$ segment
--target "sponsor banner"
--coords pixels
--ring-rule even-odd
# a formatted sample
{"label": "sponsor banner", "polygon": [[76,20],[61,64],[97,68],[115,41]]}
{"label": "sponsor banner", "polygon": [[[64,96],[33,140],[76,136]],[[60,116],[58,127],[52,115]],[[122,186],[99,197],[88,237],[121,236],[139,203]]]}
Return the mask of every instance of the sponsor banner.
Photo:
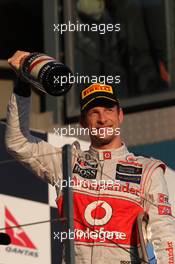
{"label": "sponsor banner", "polygon": [[34,225],[22,226],[20,225],[45,221],[50,219],[50,207],[44,204],[28,200],[5,195],[0,195],[0,228],[6,228],[0,231],[9,235],[11,239],[11,244],[4,246],[0,246],[1,255],[0,259],[3,264],[15,263],[22,264],[29,264],[34,263],[36,264],[51,263],[51,259],[50,230],[50,223],[38,224]]}

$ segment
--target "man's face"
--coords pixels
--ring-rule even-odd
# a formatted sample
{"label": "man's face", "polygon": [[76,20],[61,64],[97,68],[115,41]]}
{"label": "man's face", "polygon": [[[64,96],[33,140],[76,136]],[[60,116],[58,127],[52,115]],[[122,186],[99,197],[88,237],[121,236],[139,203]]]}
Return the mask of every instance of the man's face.
{"label": "man's face", "polygon": [[83,126],[89,128],[89,132],[90,136],[92,142],[94,142],[99,145],[109,144],[111,142],[117,138],[120,134],[120,126],[123,120],[123,113],[121,109],[118,109],[116,105],[109,107],[98,106],[92,108],[86,113],[86,117],[84,121],[82,122]]}

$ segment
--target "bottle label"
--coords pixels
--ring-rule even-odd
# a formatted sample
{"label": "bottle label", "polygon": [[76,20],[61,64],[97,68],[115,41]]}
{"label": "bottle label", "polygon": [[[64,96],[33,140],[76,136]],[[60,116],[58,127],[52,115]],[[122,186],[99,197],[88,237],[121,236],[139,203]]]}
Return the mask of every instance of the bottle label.
{"label": "bottle label", "polygon": [[[64,64],[60,63],[59,63],[55,61],[50,62],[50,60],[48,63],[44,64],[42,68],[40,70],[38,77],[41,82],[42,82],[42,79],[46,77],[46,75],[50,73],[50,69],[51,71],[54,67],[56,69],[57,67],[58,71],[59,73],[59,71],[58,67]],[[54,83],[54,78],[53,81]]]}
{"label": "bottle label", "polygon": [[38,53],[34,53],[26,57],[21,66],[21,73],[23,76],[25,78],[36,87],[44,92],[48,93],[55,96],[64,94],[66,92],[71,88],[71,84],[68,82],[64,82],[64,84],[57,82],[55,82],[55,76],[64,76],[68,76],[68,74],[72,72],[70,70],[68,67],[61,63],[59,63],[53,58],[44,54]]}
{"label": "bottle label", "polygon": [[31,78],[35,80],[39,79],[38,78],[38,75],[41,68],[46,64],[51,61],[55,61],[52,57],[46,56],[48,55],[35,53],[33,54],[27,58],[26,59],[23,63],[22,68],[23,74],[26,75]]}

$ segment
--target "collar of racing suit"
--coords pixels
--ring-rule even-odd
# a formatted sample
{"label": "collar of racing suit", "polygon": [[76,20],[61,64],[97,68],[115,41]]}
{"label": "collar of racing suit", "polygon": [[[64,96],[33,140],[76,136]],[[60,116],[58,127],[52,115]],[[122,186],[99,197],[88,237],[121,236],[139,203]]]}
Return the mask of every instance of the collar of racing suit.
{"label": "collar of racing suit", "polygon": [[90,155],[96,158],[97,159],[102,161],[103,160],[115,159],[120,157],[129,155],[129,152],[124,142],[122,142],[122,146],[116,149],[108,149],[104,150],[93,148],[95,147],[90,146],[89,151]]}

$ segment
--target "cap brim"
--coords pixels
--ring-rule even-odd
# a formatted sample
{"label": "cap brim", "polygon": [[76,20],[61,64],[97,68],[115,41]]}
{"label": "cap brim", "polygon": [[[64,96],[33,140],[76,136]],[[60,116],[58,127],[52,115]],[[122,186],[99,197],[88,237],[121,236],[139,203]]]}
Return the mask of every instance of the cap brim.
{"label": "cap brim", "polygon": [[119,107],[119,102],[116,98],[116,100],[112,98],[104,96],[96,96],[98,97],[93,98],[84,105],[83,106],[81,109],[81,111],[87,111],[91,109],[92,108],[99,106],[111,107],[115,105],[118,105]]}

